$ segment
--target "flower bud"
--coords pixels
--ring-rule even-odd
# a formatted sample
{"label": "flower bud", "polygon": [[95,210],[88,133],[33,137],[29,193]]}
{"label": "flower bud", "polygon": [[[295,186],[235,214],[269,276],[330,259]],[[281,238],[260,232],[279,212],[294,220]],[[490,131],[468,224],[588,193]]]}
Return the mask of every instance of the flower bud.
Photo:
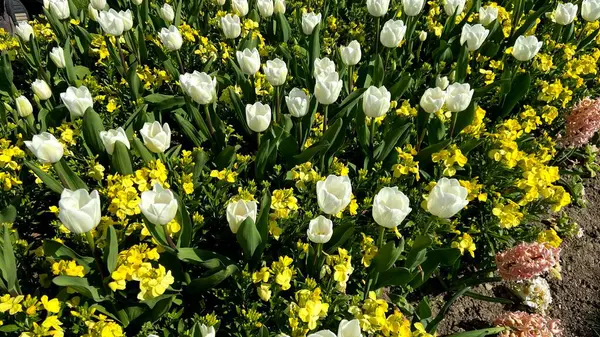
{"label": "flower bud", "polygon": [[231,202],[227,205],[226,214],[227,221],[232,232],[232,233],[236,234],[237,233],[242,222],[249,218],[255,222],[258,210],[257,209],[258,204],[254,201],[246,201],[241,199],[236,202]]}
{"label": "flower bud", "polygon": [[118,12],[111,8],[107,11],[100,11],[98,15],[98,19],[97,20],[102,29],[106,34],[116,36],[122,36],[124,29],[124,23],[121,16]]}
{"label": "flower bud", "polygon": [[306,115],[308,111],[309,101],[308,95],[302,90],[297,88],[293,88],[290,92],[285,98],[287,107],[291,115],[295,117],[300,118]]}
{"label": "flower bud", "polygon": [[584,20],[588,21],[589,22],[593,22],[599,19],[600,17],[600,0],[584,0],[581,7],[581,14]]}
{"label": "flower bud", "polygon": [[256,48],[250,49],[247,48],[242,51],[237,51],[236,56],[238,63],[241,69],[245,74],[249,75],[253,75],[259,71],[261,63],[260,62],[260,56]]}
{"label": "flower bud", "polygon": [[162,28],[159,34],[161,41],[166,48],[171,51],[175,51],[180,49],[182,45],[183,40],[177,27],[172,25],[168,28]]}
{"label": "flower bud", "polygon": [[352,66],[358,64],[361,58],[361,46],[356,40],[352,40],[347,46],[340,46],[340,52],[343,63],[348,66]]}
{"label": "flower bud", "polygon": [[153,189],[142,192],[140,200],[139,207],[142,213],[150,223],[157,225],[166,225],[174,219],[178,210],[178,202],[171,190],[163,188],[160,184],[156,183],[153,187]]}
{"label": "flower bud", "polygon": [[159,10],[159,14],[160,16],[164,21],[169,23],[173,21],[175,17],[175,14],[173,8],[167,3],[165,3]]}
{"label": "flower bud", "polygon": [[272,16],[274,11],[274,5],[273,0],[258,0],[257,5],[259,12],[260,16],[264,17],[262,18],[267,18]]}
{"label": "flower bud", "polygon": [[436,78],[436,87],[440,88],[440,89],[444,90],[448,87],[449,83],[449,80],[447,76],[441,77],[438,75]]}
{"label": "flower bud", "polygon": [[192,73],[187,73],[180,75],[179,82],[185,94],[189,96],[197,103],[204,105],[212,103],[216,100],[217,96],[216,89],[217,83],[216,78],[212,78],[204,72],[195,71]]}
{"label": "flower bud", "polygon": [[452,112],[458,112],[466,110],[470,104],[474,91],[473,89],[470,89],[470,85],[467,83],[462,84],[458,83],[452,83],[446,90],[446,99],[445,101],[447,109]]}
{"label": "flower bud", "polygon": [[465,6],[466,0],[445,0],[444,7],[444,9],[447,15],[450,16],[454,15],[456,13],[457,16],[463,12]]}
{"label": "flower bud", "polygon": [[316,218],[311,220],[307,231],[308,239],[312,242],[320,244],[327,243],[331,239],[333,232],[333,225],[332,221],[321,215]]}
{"label": "flower bud", "polygon": [[246,120],[249,128],[253,131],[259,133],[265,131],[269,126],[272,117],[271,110],[270,106],[257,101],[256,103],[252,104],[247,104],[245,109],[246,115]]}
{"label": "flower bud", "polygon": [[387,13],[389,6],[390,0],[367,0],[367,7],[369,14],[375,17],[379,17],[383,16]]}
{"label": "flower bud", "polygon": [[419,40],[422,42],[426,41],[427,37],[427,35],[428,35],[426,31],[421,31],[419,34]]}
{"label": "flower bud", "polygon": [[274,0],[274,13],[276,14],[280,14],[278,13],[284,14],[286,10],[286,7],[285,0]]}
{"label": "flower bud", "polygon": [[352,197],[352,188],[350,180],[347,176],[343,176],[329,175],[324,181],[322,180],[317,182],[316,187],[318,205],[323,212],[330,215],[334,215],[344,210],[350,202]]}
{"label": "flower bud", "polygon": [[310,12],[306,13],[302,13],[302,29],[304,34],[307,35],[311,35],[316,25],[320,23],[322,17],[320,13],[318,14],[313,13],[315,12]]}
{"label": "flower bud", "polygon": [[119,11],[118,14],[121,19],[123,23],[123,32],[128,31],[132,29],[133,25],[133,17],[131,12],[132,11],[128,9],[125,11]]}
{"label": "flower bud", "polygon": [[423,0],[402,0],[402,4],[404,13],[408,16],[416,16],[421,13],[422,10],[424,6],[425,1]]}
{"label": "flower bud", "polygon": [[24,142],[26,146],[37,158],[39,162],[43,164],[54,163],[58,162],[62,157],[64,152],[62,144],[51,134],[47,132],[43,132],[38,135],[34,135],[31,141],[26,141]]}
{"label": "flower bud", "polygon": [[111,129],[107,131],[100,131],[100,137],[108,154],[111,155],[113,154],[115,145],[116,142],[120,142],[124,144],[130,150],[130,144],[126,134],[122,127],[118,127],[117,129]]}
{"label": "flower bud", "polygon": [[284,84],[286,80],[288,71],[286,64],[283,60],[277,58],[273,60],[267,60],[265,66],[263,67],[266,79],[273,86],[280,86]]}
{"label": "flower bud", "polygon": [[337,337],[362,337],[362,334],[359,320],[358,319],[354,319],[350,321],[343,319],[340,323],[339,325]]}
{"label": "flower bud", "polygon": [[80,234],[88,232],[95,228],[100,223],[101,217],[101,204],[98,192],[95,190],[90,193],[83,189],[79,189],[74,191],[68,189],[64,189],[61,194],[59,205],[59,212],[58,216],[63,225],[69,229],[69,231],[75,234]]}
{"label": "flower bud", "polygon": [[316,84],[314,89],[314,93],[319,103],[324,105],[328,105],[334,103],[338,98],[342,88],[343,84],[339,77],[338,72],[334,72],[327,75],[318,76],[316,80]]}
{"label": "flower bud", "polygon": [[384,115],[389,111],[391,103],[391,95],[389,91],[383,86],[378,88],[374,86],[370,86],[364,93],[362,97],[363,101],[362,105],[365,115],[369,117],[374,118],[380,117]]}
{"label": "flower bud", "polygon": [[16,35],[20,37],[23,41],[28,42],[33,35],[34,37],[34,32],[33,28],[29,23],[25,21],[20,21],[15,27],[15,31]]}
{"label": "flower bud", "polygon": [[335,73],[335,63],[332,61],[327,57],[325,57],[321,59],[317,57],[314,61],[314,66],[313,75],[315,79],[322,76],[326,76],[331,73]]}
{"label": "flower bud", "polygon": [[483,25],[483,26],[487,26],[489,25],[497,19],[498,15],[498,9],[497,7],[487,6],[482,6],[479,10],[479,23]]}
{"label": "flower bud", "polygon": [[440,179],[432,190],[427,198],[427,210],[432,214],[441,218],[450,218],[456,214],[465,207],[468,203],[467,199],[468,193],[467,189],[460,185],[459,181],[455,179],[449,179],[444,177]]}
{"label": "flower bud", "polygon": [[247,0],[231,0],[231,8],[233,12],[241,17],[243,17],[247,15],[249,10],[249,5]]}
{"label": "flower bud", "polygon": [[165,122],[162,127],[158,121],[151,123],[147,122],[140,131],[144,144],[151,152],[156,153],[163,153],[170,147],[171,137],[171,131],[169,125]]}
{"label": "flower bud", "polygon": [[489,34],[489,30],[485,28],[482,24],[477,24],[472,26],[466,22],[463,27],[461,32],[460,41],[461,45],[467,44],[467,49],[470,51],[474,51],[480,48]]}
{"label": "flower bud", "polygon": [[60,20],[68,19],[70,16],[70,10],[69,5],[67,0],[50,0],[49,2],[50,12]]}
{"label": "flower bud", "polygon": [[49,86],[45,81],[40,79],[36,79],[32,84],[31,86],[34,93],[40,100],[46,100],[52,97],[52,92],[50,87]]}
{"label": "flower bud", "polygon": [[403,222],[406,217],[411,211],[410,202],[407,196],[402,192],[398,190],[398,187],[384,187],[376,195],[373,202],[373,217],[376,223],[386,228],[394,228]]}
{"label": "flower bud", "polygon": [[404,38],[406,31],[406,26],[402,20],[397,20],[389,19],[384,25],[380,35],[380,41],[385,47],[390,48],[394,48],[398,47]]}
{"label": "flower bud", "polygon": [[575,18],[577,16],[578,6],[572,3],[559,3],[556,8],[553,12],[553,18],[556,23],[562,25],[569,25]]}
{"label": "flower bud", "polygon": [[532,35],[527,37],[523,36],[519,36],[515,42],[513,47],[512,54],[516,59],[523,62],[531,60],[538,53],[541,48],[543,43],[536,38],[536,37]]}
{"label": "flower bud", "polygon": [[71,119],[74,119],[78,117],[82,117],[87,109],[93,106],[93,100],[91,94],[85,85],[78,88],[72,87],[68,87],[66,92],[59,95],[64,105],[66,106],[70,113]]}
{"label": "flower bud", "polygon": [[107,4],[107,1],[105,0],[90,0],[90,5],[95,9],[99,11],[102,10],[104,10]]}
{"label": "flower bud", "polygon": [[240,18],[236,15],[228,14],[221,18],[221,27],[226,38],[229,39],[234,39],[240,36],[241,32],[241,27]]}
{"label": "flower bud", "polygon": [[26,117],[30,116],[33,112],[33,108],[29,100],[24,96],[18,96],[20,97],[15,98],[16,108],[18,113],[20,117]]}
{"label": "flower bud", "polygon": [[99,11],[92,6],[92,4],[89,4],[88,7],[88,15],[91,20],[96,22],[98,21]]}
{"label": "flower bud", "polygon": [[420,100],[420,105],[426,112],[431,113],[435,113],[441,109],[445,101],[446,94],[443,90],[438,87],[434,88],[430,88],[425,91]]}
{"label": "flower bud", "polygon": [[50,58],[58,68],[65,68],[65,63],[64,52],[62,48],[60,47],[54,47],[50,53],[49,56]]}

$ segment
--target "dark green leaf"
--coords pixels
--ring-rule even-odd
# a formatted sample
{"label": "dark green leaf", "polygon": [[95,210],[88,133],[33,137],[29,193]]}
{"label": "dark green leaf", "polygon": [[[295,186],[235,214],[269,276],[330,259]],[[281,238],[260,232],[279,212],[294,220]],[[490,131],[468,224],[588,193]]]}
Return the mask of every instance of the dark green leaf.
{"label": "dark green leaf", "polygon": [[261,236],[257,229],[254,221],[249,216],[241,223],[236,235],[237,240],[243,250],[244,255],[247,260],[251,259],[261,242]]}

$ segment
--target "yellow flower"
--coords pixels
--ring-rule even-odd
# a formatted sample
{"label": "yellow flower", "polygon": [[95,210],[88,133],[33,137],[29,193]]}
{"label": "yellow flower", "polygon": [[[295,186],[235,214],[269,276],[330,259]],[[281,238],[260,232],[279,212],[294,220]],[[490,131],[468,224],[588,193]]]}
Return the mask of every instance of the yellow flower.
{"label": "yellow flower", "polygon": [[500,204],[496,205],[493,209],[492,212],[495,216],[499,218],[501,227],[510,229],[519,225],[523,217],[523,213],[519,212],[519,205],[511,200],[508,200],[508,203],[504,205]]}
{"label": "yellow flower", "polygon": [[270,300],[272,292],[271,292],[270,288],[270,284],[266,283],[262,283],[257,289],[259,297],[264,301],[267,302]]}
{"label": "yellow flower", "polygon": [[58,313],[60,310],[60,304],[59,300],[55,298],[51,300],[48,300],[48,296],[44,294],[41,298],[41,302],[45,310],[46,310],[50,313]]}
{"label": "yellow flower", "polygon": [[561,245],[562,241],[562,240],[554,229],[550,229],[540,232],[537,238],[537,242],[543,243],[547,243],[553,247],[557,248]]}
{"label": "yellow flower", "polygon": [[4,313],[8,311],[11,316],[22,311],[22,307],[21,303],[25,297],[23,295],[19,295],[12,298],[10,294],[4,294],[0,299],[0,313]]}
{"label": "yellow flower", "polygon": [[458,241],[454,241],[451,246],[452,248],[456,248],[460,250],[462,256],[466,250],[470,253],[471,257],[474,257],[474,252],[476,248],[476,246],[472,238],[468,233],[464,233],[459,239]]}

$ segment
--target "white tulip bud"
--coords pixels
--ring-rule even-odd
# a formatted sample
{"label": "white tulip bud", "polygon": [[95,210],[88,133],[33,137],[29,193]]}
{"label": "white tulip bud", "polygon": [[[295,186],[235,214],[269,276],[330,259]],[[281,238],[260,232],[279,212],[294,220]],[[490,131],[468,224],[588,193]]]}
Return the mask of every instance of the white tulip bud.
{"label": "white tulip bud", "polygon": [[308,239],[312,242],[320,244],[327,243],[331,239],[333,232],[333,225],[332,221],[321,215],[316,218],[311,220],[307,231]]}
{"label": "white tulip bud", "polygon": [[426,41],[428,35],[426,31],[421,31],[419,34],[419,40],[422,42]]}
{"label": "white tulip bud", "polygon": [[180,75],[179,81],[184,93],[192,98],[192,100],[203,105],[213,103],[217,97],[216,89],[217,85],[216,78],[212,78],[204,72],[195,71],[192,73],[187,73]]}
{"label": "white tulip bud", "polygon": [[157,225],[166,225],[174,219],[178,210],[178,202],[171,190],[163,188],[160,184],[156,183],[153,187],[153,189],[142,192],[139,207],[142,213],[150,223]]}
{"label": "white tulip bud", "polygon": [[600,0],[584,0],[582,4],[581,11],[581,12],[583,19],[589,22],[593,22],[599,19],[600,17]]}
{"label": "white tulip bud", "polygon": [[314,91],[315,96],[320,104],[326,105],[333,104],[338,98],[340,93],[343,86],[343,82],[339,79],[339,75],[336,71],[327,75],[322,75],[317,77],[315,86]]}
{"label": "white tulip bud", "polygon": [[66,106],[70,113],[71,119],[74,119],[78,117],[82,117],[86,110],[93,106],[93,100],[88,88],[84,86],[80,86],[79,88],[72,87],[68,87],[66,92],[59,95],[64,105]]}
{"label": "white tulip bud", "polygon": [[408,16],[416,16],[421,13],[422,10],[424,6],[425,1],[423,0],[402,0],[402,4],[404,13]]}
{"label": "white tulip bud", "polygon": [[43,132],[38,135],[34,135],[31,141],[26,141],[24,142],[26,146],[37,158],[39,162],[45,164],[58,162],[62,157],[64,152],[62,144],[51,134],[47,132]]}
{"label": "white tulip bud", "polygon": [[24,96],[20,96],[16,98],[15,97],[16,108],[18,113],[20,117],[26,117],[30,116],[33,112],[33,108],[32,105],[28,99]]}
{"label": "white tulip bud", "polygon": [[515,42],[512,52],[512,55],[518,60],[523,62],[531,60],[538,53],[541,48],[543,43],[536,38],[536,37],[532,35],[527,37],[523,36],[519,36]]}
{"label": "white tulip bud", "polygon": [[40,100],[46,100],[52,97],[52,92],[50,87],[49,86],[45,81],[40,79],[36,79],[32,84],[31,86],[34,93]]}
{"label": "white tulip bud", "polygon": [[476,24],[472,26],[466,22],[462,29],[460,40],[461,45],[467,44],[467,49],[470,51],[474,51],[480,48],[489,34],[489,30],[485,28],[480,24]]}
{"label": "white tulip bud", "polygon": [[89,4],[88,7],[88,15],[91,20],[96,22],[98,21],[99,11],[92,6],[92,4]]}
{"label": "white tulip bud", "polygon": [[222,6],[225,4],[226,0],[216,0],[214,1],[217,5]]}
{"label": "white tulip bud", "polygon": [[267,60],[266,64],[263,68],[267,81],[273,86],[279,86],[284,84],[286,80],[288,71],[286,64],[283,60],[277,58],[273,60]]}
{"label": "white tulip bud", "polygon": [[364,93],[362,97],[363,103],[363,110],[366,116],[374,118],[380,117],[384,115],[389,111],[391,103],[391,95],[389,91],[383,86],[378,88],[374,86],[370,86]]}
{"label": "white tulip bud", "polygon": [[452,83],[446,90],[446,98],[445,103],[448,110],[452,112],[458,112],[466,110],[469,105],[470,105],[474,91],[468,83],[461,84],[459,83]]}
{"label": "white tulip bud", "polygon": [[384,187],[376,195],[373,202],[373,217],[376,223],[387,228],[393,228],[402,223],[408,214],[412,211],[408,197],[402,192],[398,190],[398,187]]}
{"label": "white tulip bud", "polygon": [[248,14],[249,8],[248,1],[246,0],[231,0],[231,8],[235,14],[240,15],[238,16],[243,17]]}
{"label": "white tulip bud", "polygon": [[360,323],[358,319],[354,319],[350,321],[344,319],[340,322],[337,337],[362,337],[362,331],[361,333]]}
{"label": "white tulip bud", "polygon": [[204,324],[201,324],[200,327],[200,332],[202,337],[215,337],[216,335],[215,328],[212,326],[208,327]]}
{"label": "white tulip bud", "polygon": [[[308,337],[337,337],[335,333],[334,333],[329,330],[321,330],[312,334],[308,335]],[[321,271],[321,277],[322,279],[325,275],[325,272],[329,269],[325,269],[326,266],[324,265],[322,270]]]}
{"label": "white tulip bud", "polygon": [[161,41],[166,48],[171,51],[175,51],[180,49],[182,45],[183,40],[177,27],[172,25],[168,28],[162,28],[159,34]]}
{"label": "white tulip bud", "polygon": [[274,13],[276,14],[280,14],[278,13],[284,14],[286,10],[286,7],[285,0],[274,0]]}
{"label": "white tulip bud", "polygon": [[124,23],[121,16],[118,12],[111,8],[107,11],[101,11],[99,12],[97,20],[102,29],[106,34],[116,36],[122,36],[124,29]]}
{"label": "white tulip bud", "polygon": [[350,203],[352,195],[352,188],[350,180],[347,176],[340,176],[330,175],[323,181],[317,181],[316,188],[318,205],[323,212],[330,215],[334,215],[344,210]]}
{"label": "white tulip bud", "polygon": [[171,131],[169,125],[165,122],[162,127],[158,121],[151,123],[147,122],[140,131],[144,144],[151,152],[156,153],[163,153],[170,147],[171,137]]}
{"label": "white tulip bud", "polygon": [[49,2],[50,12],[60,20],[68,19],[70,16],[70,12],[69,5],[67,0],[50,0]]}
{"label": "white tulip bud", "polygon": [[479,10],[479,24],[480,22],[483,26],[487,26],[489,25],[497,19],[498,15],[498,9],[497,7],[487,6],[482,6]]}
{"label": "white tulip bud", "polygon": [[455,179],[449,179],[444,177],[440,179],[430,193],[427,199],[427,210],[432,214],[441,218],[450,218],[456,214],[465,207],[468,203],[467,199],[468,193],[467,189],[460,185],[459,181]]}
{"label": "white tulip bud", "polygon": [[322,13],[316,14],[312,12],[307,12],[309,13],[303,13],[302,16],[302,29],[304,34],[307,35],[311,35],[316,25],[320,23],[322,17],[321,14]]}
{"label": "white tulip bud", "polygon": [[20,21],[15,27],[15,31],[16,35],[20,37],[23,41],[28,42],[33,35],[34,37],[34,32],[33,28],[29,23],[25,21]]}
{"label": "white tulip bud", "polygon": [[293,88],[290,92],[285,98],[287,107],[291,115],[295,117],[300,118],[306,115],[308,111],[309,102],[309,98],[307,94],[302,90],[297,88]]}
{"label": "white tulip bud", "polygon": [[173,8],[167,3],[165,3],[159,10],[159,14],[160,16],[164,21],[169,23],[173,21],[175,17],[175,14]]}
{"label": "white tulip bud", "polygon": [[132,11],[128,9],[125,11],[119,11],[118,14],[121,19],[123,23],[123,32],[128,31],[132,29],[133,25],[133,17],[131,12]]}
{"label": "white tulip bud", "polygon": [[108,154],[112,156],[116,142],[120,142],[124,144],[130,150],[130,144],[126,134],[122,127],[118,127],[117,129],[111,129],[107,131],[100,131],[100,137]]}
{"label": "white tulip bud", "polygon": [[367,0],[367,7],[369,14],[375,17],[379,17],[383,16],[387,13],[389,6],[390,0]]}
{"label": "white tulip bud", "polygon": [[385,47],[390,48],[394,48],[398,47],[404,38],[407,28],[402,20],[397,20],[389,19],[384,25],[380,35],[380,41]]}
{"label": "white tulip bud", "polygon": [[98,192],[95,190],[90,193],[83,189],[79,189],[74,191],[68,189],[64,189],[61,194],[59,205],[59,212],[58,216],[63,225],[68,228],[71,233],[80,234],[88,232],[95,228],[99,223],[101,219],[101,204]]}
{"label": "white tulip bud", "polygon": [[559,3],[556,8],[553,12],[553,18],[556,23],[562,25],[569,25],[575,18],[577,16],[578,6],[572,3]]}
{"label": "white tulip bud", "polygon": [[99,11],[102,10],[104,10],[107,4],[107,1],[105,0],[91,0],[90,3],[91,6],[95,9]]}
{"label": "white tulip bud", "polygon": [[348,66],[352,66],[358,64],[361,58],[361,47],[358,41],[353,40],[346,46],[341,46],[340,49],[341,58],[343,63]]}
{"label": "white tulip bud", "polygon": [[256,48],[250,49],[247,48],[242,51],[237,51],[236,56],[238,63],[241,69],[245,74],[249,75],[253,75],[259,71],[261,63],[260,60],[260,56]]}
{"label": "white tulip bud", "polygon": [[256,103],[252,104],[247,104],[245,109],[246,115],[246,120],[249,128],[253,131],[259,133],[265,131],[269,126],[272,117],[271,110],[270,106],[257,101]]}
{"label": "white tulip bud", "polygon": [[457,16],[463,12],[465,6],[466,0],[445,0],[444,7],[444,9],[447,15],[450,16],[454,15],[456,13]]}
{"label": "white tulip bud", "polygon": [[49,55],[51,60],[53,61],[58,68],[65,68],[65,63],[64,52],[62,48],[60,47],[54,47],[50,53]]}
{"label": "white tulip bud", "polygon": [[426,112],[431,113],[435,113],[441,109],[445,102],[446,93],[438,87],[434,88],[430,88],[426,90],[420,100],[420,105]]}
{"label": "white tulip bud", "polygon": [[226,218],[232,233],[236,234],[237,233],[242,222],[243,222],[248,218],[252,219],[255,223],[258,210],[258,204],[254,201],[246,201],[241,199],[236,202],[229,202],[227,206],[226,213]]}
{"label": "white tulip bud", "polygon": [[131,0],[133,4],[138,6],[142,4],[144,0]]}
{"label": "white tulip bud", "polygon": [[335,63],[332,61],[327,57],[325,57],[321,59],[317,57],[314,61],[314,66],[313,75],[316,80],[319,77],[323,77],[335,72]]}
{"label": "white tulip bud", "polygon": [[448,87],[449,83],[449,80],[447,76],[441,77],[438,75],[436,78],[436,87],[440,88],[440,89],[444,90]]}
{"label": "white tulip bud", "polygon": [[234,39],[240,36],[241,32],[241,27],[240,18],[236,15],[228,14],[221,18],[221,27],[223,31],[226,38],[230,39]]}
{"label": "white tulip bud", "polygon": [[274,5],[273,0],[258,0],[257,5],[259,12],[259,13],[263,18],[267,18],[272,16],[274,11]]}

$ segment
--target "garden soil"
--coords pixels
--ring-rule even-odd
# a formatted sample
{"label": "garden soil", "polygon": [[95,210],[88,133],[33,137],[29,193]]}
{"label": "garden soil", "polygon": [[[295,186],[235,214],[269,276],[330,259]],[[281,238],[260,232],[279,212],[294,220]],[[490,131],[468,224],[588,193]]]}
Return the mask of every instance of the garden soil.
{"label": "garden soil", "polygon": [[[569,238],[563,243],[561,255],[562,281],[555,279],[550,281],[553,299],[548,315],[552,317],[561,319],[564,329],[563,337],[600,337],[600,177],[586,181],[585,191],[588,203],[586,208],[573,207],[567,211],[573,220],[583,228],[583,236],[579,238]],[[524,309],[513,305],[507,306],[497,303],[486,302],[463,296],[454,303],[445,319],[441,323],[438,330],[438,335],[443,336],[458,332],[485,328],[489,327],[492,321],[505,310],[515,310]],[[482,295],[502,297],[512,299],[506,290],[499,286],[492,288],[481,286],[472,290]],[[444,302],[440,296],[439,302]]]}

